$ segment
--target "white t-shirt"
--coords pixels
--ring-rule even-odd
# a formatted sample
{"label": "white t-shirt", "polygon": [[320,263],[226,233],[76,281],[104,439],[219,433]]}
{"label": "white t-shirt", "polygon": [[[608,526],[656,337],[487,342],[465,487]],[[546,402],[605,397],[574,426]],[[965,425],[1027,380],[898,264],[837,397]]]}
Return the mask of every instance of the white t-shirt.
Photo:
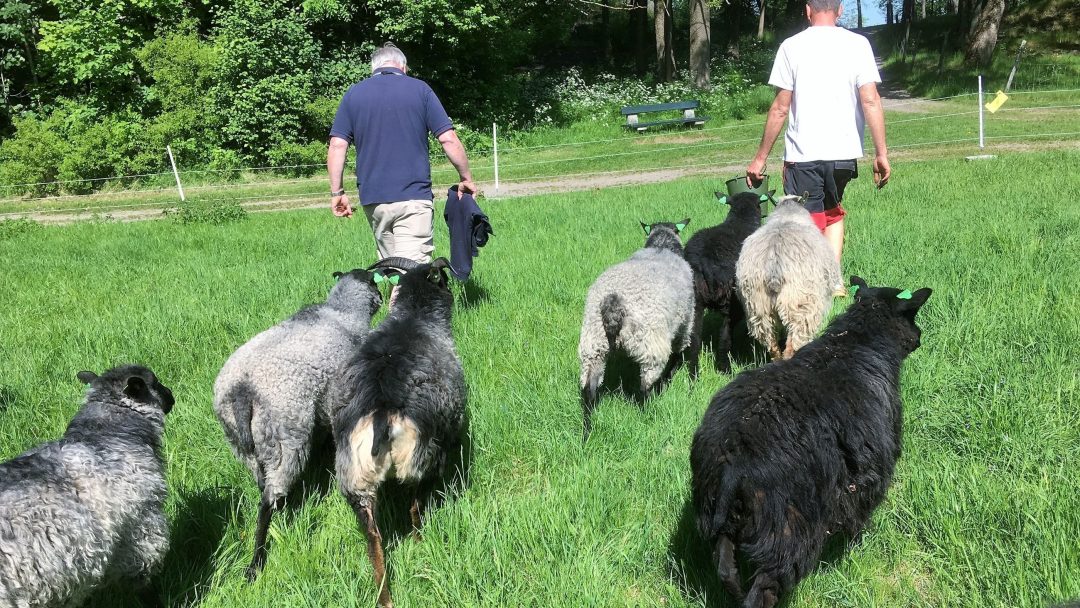
{"label": "white t-shirt", "polygon": [[783,42],[778,51],[768,84],[793,92],[785,141],[785,160],[793,162],[855,159],[863,156],[863,137],[864,121],[858,90],[863,84],[881,82],[873,52],[867,38],[839,27],[813,26]]}

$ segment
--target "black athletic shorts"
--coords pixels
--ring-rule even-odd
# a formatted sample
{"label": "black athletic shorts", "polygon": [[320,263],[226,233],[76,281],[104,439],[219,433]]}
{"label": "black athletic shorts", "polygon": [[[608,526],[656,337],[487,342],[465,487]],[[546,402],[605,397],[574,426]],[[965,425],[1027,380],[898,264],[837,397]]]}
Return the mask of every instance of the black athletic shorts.
{"label": "black athletic shorts", "polygon": [[833,161],[784,162],[783,178],[784,193],[788,195],[801,195],[807,191],[810,195],[804,205],[810,213],[820,213],[840,206],[847,183],[859,175],[856,160]]}

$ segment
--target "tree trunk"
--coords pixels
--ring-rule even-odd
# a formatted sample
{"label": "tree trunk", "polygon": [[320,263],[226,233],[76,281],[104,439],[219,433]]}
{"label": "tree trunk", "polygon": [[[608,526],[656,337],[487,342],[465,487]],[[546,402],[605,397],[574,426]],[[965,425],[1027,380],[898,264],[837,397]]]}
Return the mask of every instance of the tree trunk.
{"label": "tree trunk", "polygon": [[648,49],[647,45],[649,25],[647,12],[648,4],[648,0],[635,0],[631,18],[631,28],[634,33],[636,55],[635,56],[636,70],[639,76],[644,76],[648,69]]}
{"label": "tree trunk", "polygon": [[611,9],[606,5],[602,9],[601,18],[603,42],[603,49],[604,65],[611,66],[613,59],[612,37],[611,34],[610,13]]}
{"label": "tree trunk", "polygon": [[765,0],[759,0],[759,16],[757,33],[756,37],[759,40],[763,39],[764,33],[765,16],[766,10]]}
{"label": "tree trunk", "polygon": [[886,0],[885,4],[886,14],[886,24],[891,26],[894,22],[894,15],[893,4],[892,0]]}
{"label": "tree trunk", "polygon": [[947,0],[948,9],[948,13],[952,15],[958,14],[959,10],[959,0]]}
{"label": "tree trunk", "polygon": [[710,50],[711,42],[709,0],[689,0],[690,14],[690,69],[694,83],[698,88],[707,89],[710,85]]}
{"label": "tree trunk", "polygon": [[921,0],[920,19],[925,20],[927,15],[927,0]]}
{"label": "tree trunk", "polygon": [[914,10],[915,0],[903,0],[902,7],[901,23],[910,23],[914,16]]}
{"label": "tree trunk", "polygon": [[857,28],[863,28],[863,17],[862,4],[862,0],[856,0],[857,12]]}
{"label": "tree trunk", "polygon": [[967,45],[965,52],[965,61],[970,64],[977,64],[981,66],[988,66],[996,46],[999,28],[1005,8],[1004,0],[986,0],[976,18],[974,30]]}
{"label": "tree trunk", "polygon": [[658,82],[669,82],[674,78],[675,66],[672,44],[672,25],[671,0],[654,0],[654,26],[656,46],[657,72]]}

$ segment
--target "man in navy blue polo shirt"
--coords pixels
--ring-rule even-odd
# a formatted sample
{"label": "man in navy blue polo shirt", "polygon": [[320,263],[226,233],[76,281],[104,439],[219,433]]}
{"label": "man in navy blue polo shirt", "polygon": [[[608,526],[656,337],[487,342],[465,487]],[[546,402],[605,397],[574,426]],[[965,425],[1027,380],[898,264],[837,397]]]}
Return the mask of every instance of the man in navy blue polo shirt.
{"label": "man in navy blue polo shirt", "polygon": [[333,214],[340,217],[351,217],[353,211],[342,183],[343,168],[350,143],[356,145],[356,170],[360,202],[373,231],[380,259],[398,256],[425,263],[433,258],[433,199],[428,144],[428,132],[437,138],[460,177],[458,192],[476,193],[478,187],[473,183],[466,153],[439,99],[426,82],[407,76],[406,56],[396,47],[388,42],[372,55],[372,76],[350,87],[340,103],[331,129],[327,163],[330,179]]}

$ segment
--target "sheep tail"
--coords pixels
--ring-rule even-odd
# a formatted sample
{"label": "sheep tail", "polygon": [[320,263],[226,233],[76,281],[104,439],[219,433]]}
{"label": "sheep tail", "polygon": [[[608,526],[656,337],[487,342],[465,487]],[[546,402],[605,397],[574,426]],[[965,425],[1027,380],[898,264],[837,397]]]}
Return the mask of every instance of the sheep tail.
{"label": "sheep tail", "polygon": [[376,458],[383,450],[384,446],[388,445],[390,438],[390,426],[387,414],[383,411],[376,411],[373,415],[372,423],[373,435],[371,451],[372,458]]}
{"label": "sheep tail", "polygon": [[602,301],[600,307],[601,318],[605,333],[610,344],[614,345],[616,339],[622,328],[626,313],[626,310],[620,297],[616,294],[608,294]]}
{"label": "sheep tail", "polygon": [[729,519],[732,507],[738,494],[738,477],[729,474],[723,476],[719,481],[719,487],[709,508],[701,509],[698,523],[699,529],[708,542],[712,543],[730,527]]}

